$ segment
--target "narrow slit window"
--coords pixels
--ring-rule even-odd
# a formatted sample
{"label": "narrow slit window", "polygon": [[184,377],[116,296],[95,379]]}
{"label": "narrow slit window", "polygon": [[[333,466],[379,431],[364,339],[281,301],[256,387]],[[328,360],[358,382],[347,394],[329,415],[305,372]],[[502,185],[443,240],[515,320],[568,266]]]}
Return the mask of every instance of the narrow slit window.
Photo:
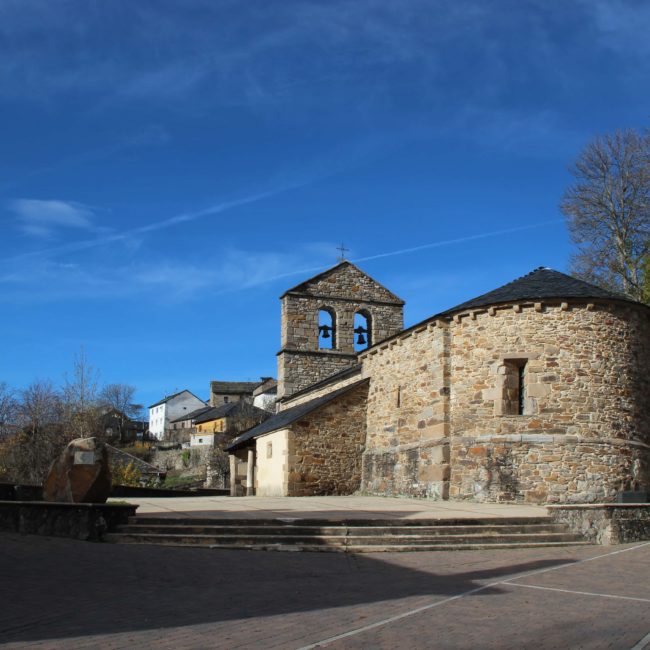
{"label": "narrow slit window", "polygon": [[520,415],[524,415],[525,411],[525,364],[522,364],[517,368],[518,372],[518,391],[517,414]]}
{"label": "narrow slit window", "polygon": [[318,340],[318,345],[319,349],[336,349],[336,322],[335,313],[331,309],[324,308],[319,311]]}
{"label": "narrow slit window", "polygon": [[526,382],[526,359],[513,359],[505,362],[505,371],[503,389],[503,404],[502,413],[505,415],[527,415]]}

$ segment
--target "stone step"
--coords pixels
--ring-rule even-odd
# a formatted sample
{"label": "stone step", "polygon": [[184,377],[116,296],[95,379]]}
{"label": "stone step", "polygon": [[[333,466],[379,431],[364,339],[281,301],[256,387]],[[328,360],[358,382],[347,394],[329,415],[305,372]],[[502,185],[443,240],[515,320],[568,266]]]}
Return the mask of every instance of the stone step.
{"label": "stone step", "polygon": [[337,517],[331,518],[309,518],[297,517],[253,519],[249,518],[226,519],[222,518],[160,517],[145,515],[129,517],[128,524],[223,526],[223,527],[240,526],[260,527],[271,526],[339,526],[383,527],[458,526],[511,525],[549,524],[555,521],[549,516],[525,517],[492,517],[470,518],[440,519],[377,519]]}
{"label": "stone step", "polygon": [[196,548],[230,550],[243,550],[301,552],[307,551],[316,552],[352,552],[356,553],[381,552],[407,552],[504,549],[548,547],[579,546],[591,545],[585,541],[544,541],[540,540],[530,541],[505,542],[497,539],[489,542],[475,540],[470,543],[465,542],[424,544],[414,544],[407,542],[402,544],[390,543],[372,545],[360,543],[355,545],[331,544],[316,544],[311,541],[306,543],[289,543],[285,541],[276,543],[267,542],[245,543],[223,542],[208,544],[202,542],[198,543],[190,538],[181,540],[171,539],[151,541],[139,537],[131,539],[113,539],[121,536],[117,534],[110,534],[108,540],[122,543],[141,544],[151,544],[190,548]]}
{"label": "stone step", "polygon": [[524,525],[518,524],[471,526],[306,526],[297,525],[263,526],[186,525],[182,524],[170,525],[139,523],[119,526],[117,531],[124,534],[171,534],[210,535],[284,535],[290,536],[309,535],[327,535],[344,537],[351,534],[358,536],[379,536],[430,535],[451,535],[472,534],[478,531],[484,534],[546,533],[565,532],[568,528],[562,524],[549,523]]}
{"label": "stone step", "polygon": [[227,549],[362,552],[536,547],[587,544],[581,537],[570,532],[566,525],[556,523],[549,517],[529,517],[426,520],[401,520],[340,518],[332,519],[277,518],[271,519],[218,519],[147,517],[131,517],[128,524],[118,527],[118,531],[107,536],[107,540],[118,543],[149,544]]}
{"label": "stone step", "polygon": [[321,535],[301,536],[272,535],[268,534],[255,536],[229,535],[193,535],[181,533],[173,534],[137,534],[115,533],[108,537],[109,541],[117,541],[123,543],[178,544],[188,545],[217,546],[223,545],[233,547],[263,545],[326,546],[348,547],[361,546],[405,545],[412,546],[436,546],[448,544],[481,544],[550,542],[565,543],[581,541],[579,536],[569,533],[551,533],[496,535],[477,534],[469,535],[405,535],[398,538],[382,536],[369,537],[350,535],[346,537]]}

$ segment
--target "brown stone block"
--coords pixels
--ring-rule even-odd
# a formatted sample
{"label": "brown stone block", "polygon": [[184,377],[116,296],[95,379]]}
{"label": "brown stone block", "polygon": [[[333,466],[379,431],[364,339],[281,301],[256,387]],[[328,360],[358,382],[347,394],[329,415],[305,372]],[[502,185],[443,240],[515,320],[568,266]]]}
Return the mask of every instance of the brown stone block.
{"label": "brown stone block", "polygon": [[436,482],[449,480],[450,474],[450,467],[447,465],[425,465],[420,467],[418,473],[418,480],[425,482]]}
{"label": "brown stone block", "polygon": [[475,447],[470,447],[468,451],[470,455],[477,456],[487,456],[487,448],[483,446],[473,446]]}

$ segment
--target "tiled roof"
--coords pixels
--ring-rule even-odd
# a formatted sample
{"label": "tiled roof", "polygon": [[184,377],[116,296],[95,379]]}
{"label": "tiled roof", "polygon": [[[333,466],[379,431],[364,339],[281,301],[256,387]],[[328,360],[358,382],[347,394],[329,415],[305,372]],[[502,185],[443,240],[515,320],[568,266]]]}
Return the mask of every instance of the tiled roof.
{"label": "tiled roof", "polygon": [[305,416],[315,410],[327,404],[343,394],[348,392],[368,381],[366,378],[320,397],[280,412],[272,416],[264,422],[250,429],[235,439],[232,444],[226,447],[226,451],[232,451],[258,436],[283,428]]}
{"label": "tiled roof", "polygon": [[443,314],[490,305],[525,300],[560,299],[596,299],[634,301],[624,295],[605,290],[597,286],[549,268],[539,267],[528,274],[487,293],[481,295],[447,310]]}

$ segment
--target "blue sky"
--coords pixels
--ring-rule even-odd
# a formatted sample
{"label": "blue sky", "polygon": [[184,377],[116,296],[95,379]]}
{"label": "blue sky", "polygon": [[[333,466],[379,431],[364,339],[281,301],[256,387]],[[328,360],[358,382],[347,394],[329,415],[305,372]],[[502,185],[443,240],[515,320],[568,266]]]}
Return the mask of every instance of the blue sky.
{"label": "blue sky", "polygon": [[335,263],[339,243],[344,241],[350,259],[407,301],[406,325],[505,283],[541,265],[567,271],[571,247],[558,207],[572,159],[593,135],[622,127],[646,127],[650,94],[650,4],[642,1],[605,0],[327,1],[109,0],[0,0],[0,342],[0,379],[19,389],[38,377],[60,381],[81,346],[105,382],[133,383],[145,405],[184,387],[206,398],[210,379],[251,380],[274,373],[279,342],[279,295],[288,287]]}

